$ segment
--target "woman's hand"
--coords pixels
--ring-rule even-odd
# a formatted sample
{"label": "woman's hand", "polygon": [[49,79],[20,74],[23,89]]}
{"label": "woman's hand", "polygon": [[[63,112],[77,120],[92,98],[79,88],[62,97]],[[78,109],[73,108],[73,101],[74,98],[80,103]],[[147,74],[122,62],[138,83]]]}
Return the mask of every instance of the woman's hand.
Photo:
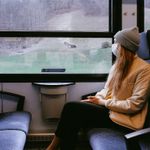
{"label": "woman's hand", "polygon": [[83,102],[88,102],[96,104],[105,106],[105,104],[106,100],[99,97],[93,96],[88,96],[88,99],[82,100],[80,101]]}

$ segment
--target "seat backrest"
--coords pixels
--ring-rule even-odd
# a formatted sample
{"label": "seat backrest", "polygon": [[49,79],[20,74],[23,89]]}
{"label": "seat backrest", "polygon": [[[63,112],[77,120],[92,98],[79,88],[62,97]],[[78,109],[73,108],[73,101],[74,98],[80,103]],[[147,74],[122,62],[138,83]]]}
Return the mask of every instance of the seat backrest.
{"label": "seat backrest", "polygon": [[[146,31],[148,32],[141,32],[140,35],[140,45],[138,50],[137,53],[139,57],[150,63],[150,30]],[[150,127],[150,93],[149,96],[148,100],[149,102],[148,111],[145,123],[145,127]]]}
{"label": "seat backrest", "polygon": [[139,57],[150,63],[150,30],[146,32],[141,32],[140,35],[140,45],[138,50],[137,53]]}

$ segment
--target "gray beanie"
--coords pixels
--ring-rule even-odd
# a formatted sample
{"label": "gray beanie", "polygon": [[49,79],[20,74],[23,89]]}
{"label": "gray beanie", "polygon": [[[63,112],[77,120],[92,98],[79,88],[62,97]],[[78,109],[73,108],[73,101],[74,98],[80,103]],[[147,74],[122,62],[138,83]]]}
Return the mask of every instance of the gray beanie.
{"label": "gray beanie", "polygon": [[133,28],[124,29],[120,31],[117,32],[114,36],[114,37],[116,40],[116,42],[120,44],[129,50],[133,52],[136,52],[138,50],[140,42],[140,37],[138,27],[131,27]]}

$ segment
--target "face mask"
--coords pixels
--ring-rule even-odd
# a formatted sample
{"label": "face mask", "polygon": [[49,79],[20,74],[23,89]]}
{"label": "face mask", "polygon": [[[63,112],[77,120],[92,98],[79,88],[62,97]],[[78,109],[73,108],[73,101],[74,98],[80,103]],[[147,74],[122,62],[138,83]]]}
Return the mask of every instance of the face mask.
{"label": "face mask", "polygon": [[112,51],[115,56],[119,55],[118,54],[118,45],[119,44],[116,43],[112,44]]}

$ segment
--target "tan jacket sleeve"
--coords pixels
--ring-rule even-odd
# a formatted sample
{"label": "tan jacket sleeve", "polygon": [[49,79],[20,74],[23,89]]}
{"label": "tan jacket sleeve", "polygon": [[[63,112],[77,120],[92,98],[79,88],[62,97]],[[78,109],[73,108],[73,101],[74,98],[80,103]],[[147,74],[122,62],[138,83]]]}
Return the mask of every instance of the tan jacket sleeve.
{"label": "tan jacket sleeve", "polygon": [[[113,111],[129,114],[132,114],[137,112],[141,110],[143,107],[147,99],[148,95],[148,90],[150,90],[150,69],[148,66],[147,68],[143,68],[137,75],[135,83],[133,88],[132,95],[128,98],[124,100],[120,100],[116,99],[115,100],[110,99],[106,101],[105,106],[109,109]],[[125,90],[124,92],[126,92]]]}

